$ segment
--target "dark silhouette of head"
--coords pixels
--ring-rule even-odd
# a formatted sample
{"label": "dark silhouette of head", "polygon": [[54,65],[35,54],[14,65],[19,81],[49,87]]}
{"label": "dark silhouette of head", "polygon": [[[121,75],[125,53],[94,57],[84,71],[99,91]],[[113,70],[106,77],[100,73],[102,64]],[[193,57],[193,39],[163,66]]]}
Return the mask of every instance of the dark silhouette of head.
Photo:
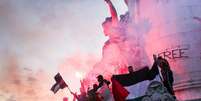
{"label": "dark silhouette of head", "polygon": [[170,69],[169,63],[165,58],[159,57],[158,58],[158,63],[161,69]]}
{"label": "dark silhouette of head", "polygon": [[98,85],[97,84],[93,84],[93,89],[99,88],[98,87]]}
{"label": "dark silhouette of head", "polygon": [[133,73],[134,71],[133,67],[132,66],[128,66],[128,69],[129,73]]}
{"label": "dark silhouette of head", "polygon": [[102,75],[98,75],[97,78],[98,82],[103,82],[104,80],[104,79]]}
{"label": "dark silhouette of head", "polygon": [[93,84],[93,90],[96,92],[98,89],[98,85],[97,84]]}

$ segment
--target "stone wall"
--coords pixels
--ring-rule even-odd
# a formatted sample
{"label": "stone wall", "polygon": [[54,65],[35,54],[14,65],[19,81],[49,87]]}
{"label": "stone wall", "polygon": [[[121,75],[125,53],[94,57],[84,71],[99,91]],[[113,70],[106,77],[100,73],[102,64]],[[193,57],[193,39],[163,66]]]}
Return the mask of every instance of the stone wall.
{"label": "stone wall", "polygon": [[149,62],[153,63],[152,54],[157,54],[164,57],[169,60],[171,66],[174,73],[175,82],[174,83],[174,87],[178,100],[188,100],[201,98],[201,0],[129,0],[129,11],[134,24],[139,28],[138,34],[142,34],[143,44],[147,54],[146,54],[149,58]]}

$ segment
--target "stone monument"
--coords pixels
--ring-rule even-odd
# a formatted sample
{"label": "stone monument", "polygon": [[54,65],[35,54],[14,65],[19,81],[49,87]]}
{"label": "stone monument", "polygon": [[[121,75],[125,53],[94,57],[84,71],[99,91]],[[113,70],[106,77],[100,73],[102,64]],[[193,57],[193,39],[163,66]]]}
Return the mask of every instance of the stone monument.
{"label": "stone monument", "polygon": [[141,34],[142,40],[146,53],[149,58],[149,62],[153,63],[152,54],[157,54],[165,58],[169,61],[171,68],[173,71],[175,80],[174,83],[174,89],[178,100],[188,100],[201,99],[201,67],[200,69],[201,63],[201,0],[128,0],[128,6],[132,21],[139,30],[137,32]]}

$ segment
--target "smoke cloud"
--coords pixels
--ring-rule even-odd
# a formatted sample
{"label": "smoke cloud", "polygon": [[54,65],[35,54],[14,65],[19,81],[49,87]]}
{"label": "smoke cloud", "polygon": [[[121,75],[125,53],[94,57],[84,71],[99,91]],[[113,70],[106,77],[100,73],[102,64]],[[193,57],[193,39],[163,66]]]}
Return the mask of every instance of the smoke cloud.
{"label": "smoke cloud", "polygon": [[[103,74],[106,78],[110,78],[112,74],[126,73],[128,72],[127,67],[129,66],[133,66],[134,70],[138,70],[147,65],[151,63],[148,61],[148,57],[146,56],[144,40],[145,34],[148,33],[152,25],[148,19],[141,19],[139,22],[135,17],[139,15],[138,14],[137,12],[136,14],[134,18],[132,14],[133,13],[131,9],[131,12],[127,12],[124,14],[120,15],[120,19],[117,26],[112,25],[110,20],[106,19],[104,22],[104,24],[110,25],[105,27],[103,24],[103,29],[105,33],[105,35],[109,38],[105,43],[102,49],[102,58],[100,62],[99,62],[95,65],[93,70],[89,73],[88,77],[93,77],[99,74]],[[129,5],[132,7],[135,5]],[[140,2],[135,2],[138,3]]]}
{"label": "smoke cloud", "polygon": [[60,91],[55,96],[49,89],[55,82],[53,78],[56,73],[60,72],[73,91],[79,91],[80,84],[79,79],[75,77],[75,71],[86,73],[90,70],[100,57],[101,46],[105,39],[101,33],[99,22],[103,20],[102,16],[104,16],[107,12],[102,12],[103,8],[103,2],[99,0],[94,1],[88,0],[61,0],[57,1],[53,0],[21,0],[17,1],[13,0],[1,0],[0,5],[0,76],[0,100],[5,101],[51,101],[55,101],[62,100],[66,95],[71,101],[72,97],[67,90]]}

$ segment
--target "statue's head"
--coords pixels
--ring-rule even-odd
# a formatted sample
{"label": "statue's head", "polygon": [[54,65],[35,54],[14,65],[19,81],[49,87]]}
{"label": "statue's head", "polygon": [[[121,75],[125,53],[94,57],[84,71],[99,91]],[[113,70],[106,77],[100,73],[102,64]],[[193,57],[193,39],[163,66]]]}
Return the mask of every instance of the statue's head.
{"label": "statue's head", "polygon": [[111,34],[112,22],[112,18],[111,17],[107,17],[103,23],[102,24],[103,29],[105,36],[107,36]]}

